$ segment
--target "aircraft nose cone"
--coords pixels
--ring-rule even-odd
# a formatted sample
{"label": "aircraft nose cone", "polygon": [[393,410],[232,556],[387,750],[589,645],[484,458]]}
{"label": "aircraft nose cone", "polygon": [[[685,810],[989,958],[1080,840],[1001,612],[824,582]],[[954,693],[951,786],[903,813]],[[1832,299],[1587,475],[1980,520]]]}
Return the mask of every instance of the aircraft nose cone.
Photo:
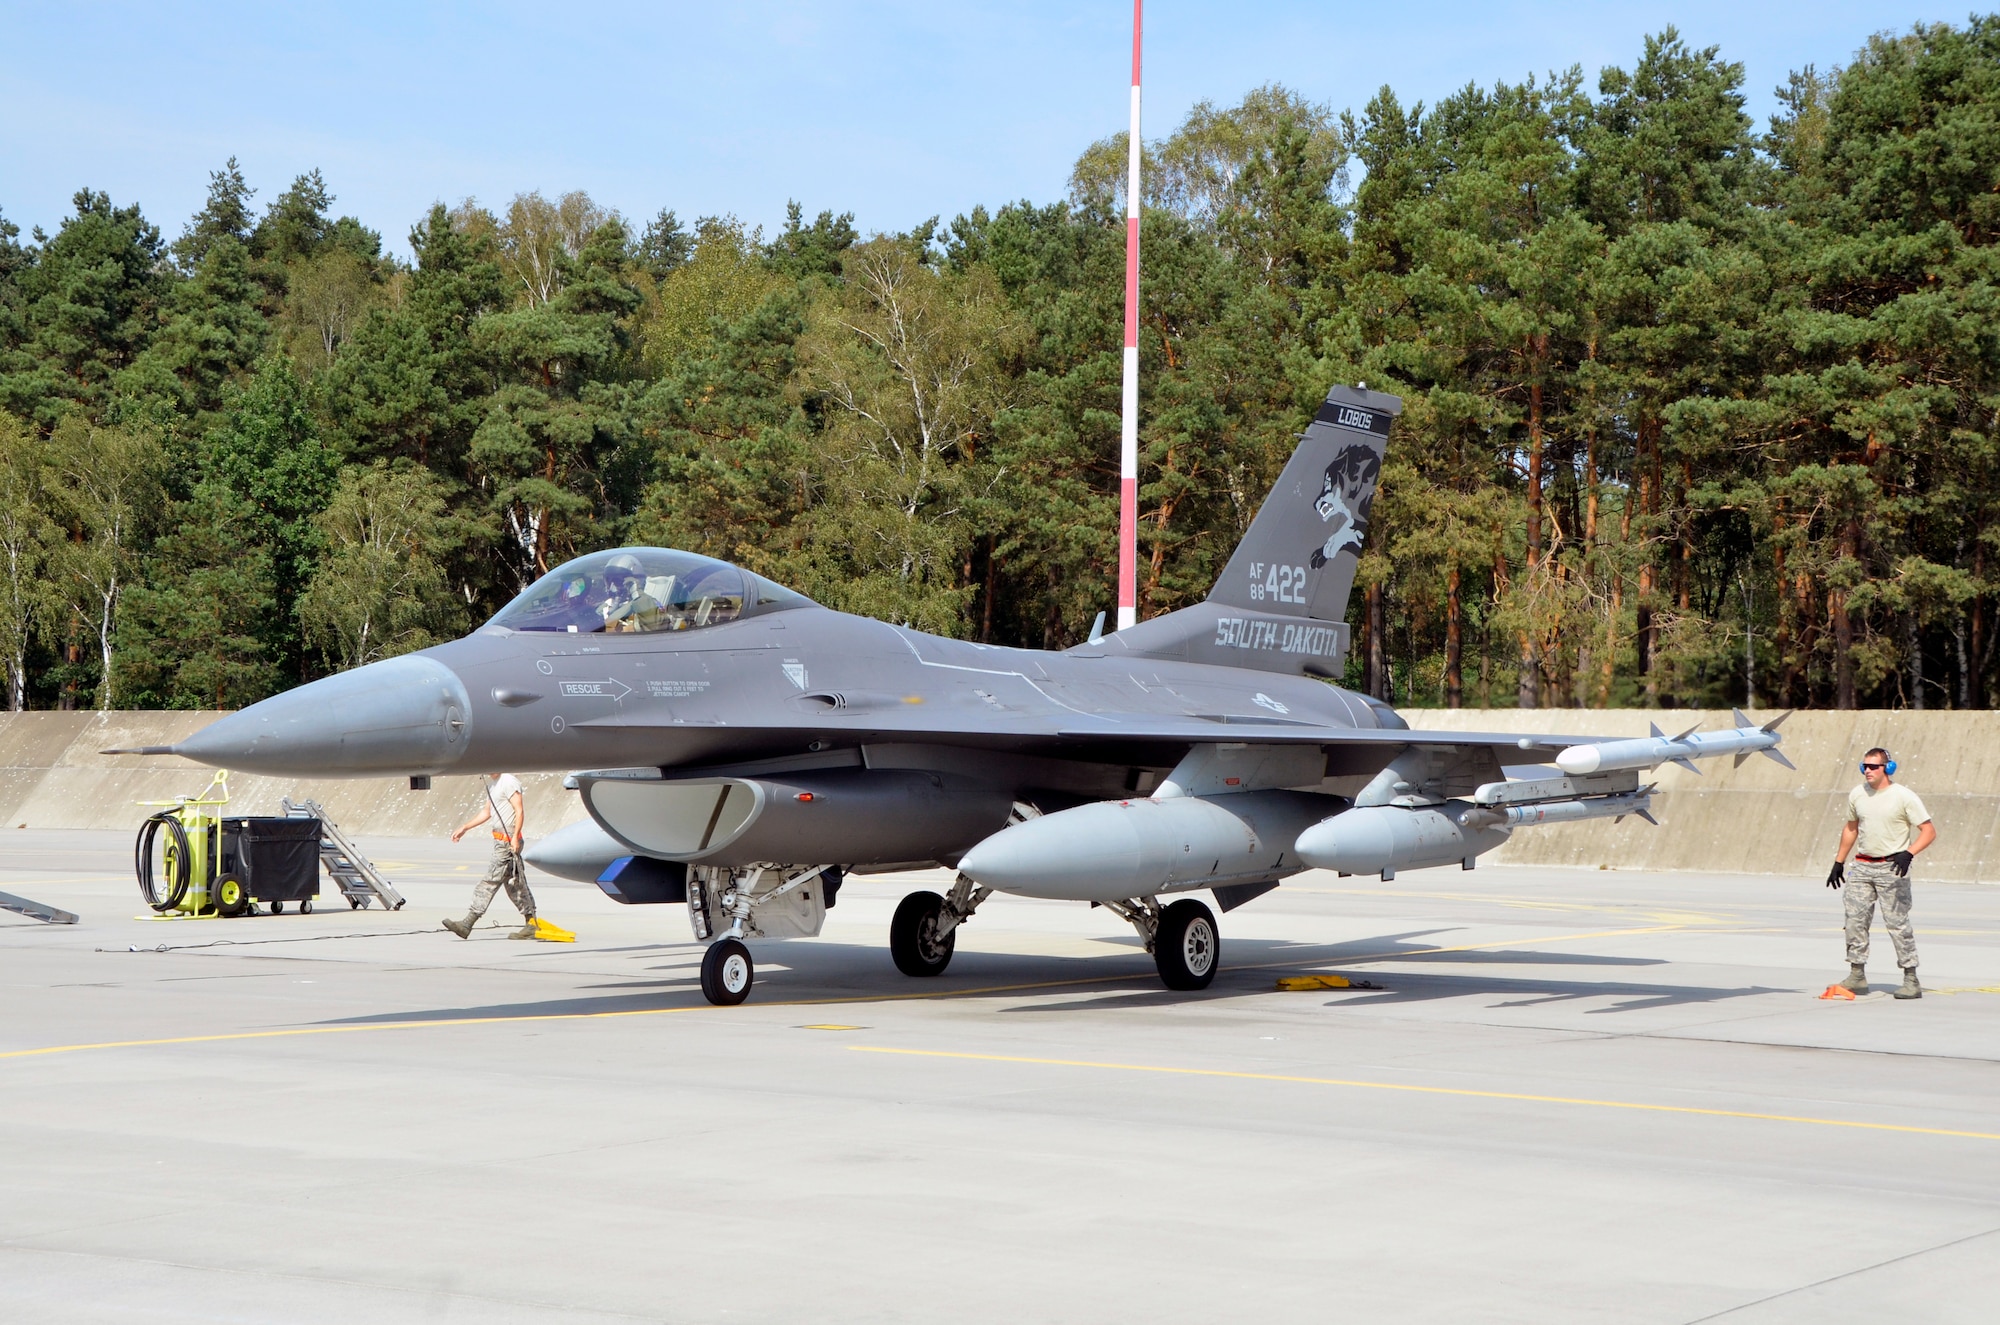
{"label": "aircraft nose cone", "polygon": [[300,776],[426,775],[443,772],[457,762],[467,748],[471,707],[465,685],[449,667],[424,655],[408,655],[377,662],[307,684],[221,719],[175,745],[172,752],[199,762],[242,772]]}

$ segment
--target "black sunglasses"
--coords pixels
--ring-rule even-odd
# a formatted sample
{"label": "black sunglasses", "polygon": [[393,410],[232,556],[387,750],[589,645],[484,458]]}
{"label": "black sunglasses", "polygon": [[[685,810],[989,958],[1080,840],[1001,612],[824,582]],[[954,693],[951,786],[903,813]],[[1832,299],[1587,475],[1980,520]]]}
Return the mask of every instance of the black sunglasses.
{"label": "black sunglasses", "polygon": [[1865,771],[1872,770],[1881,770],[1886,766],[1882,763],[1864,763],[1859,766]]}

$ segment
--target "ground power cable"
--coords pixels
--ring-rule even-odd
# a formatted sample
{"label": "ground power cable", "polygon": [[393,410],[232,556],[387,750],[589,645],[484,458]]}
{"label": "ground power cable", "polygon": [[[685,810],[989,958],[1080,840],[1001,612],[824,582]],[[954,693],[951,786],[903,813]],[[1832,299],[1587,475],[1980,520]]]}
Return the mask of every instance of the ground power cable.
{"label": "ground power cable", "polygon": [[[160,953],[228,946],[255,946],[363,938],[390,937],[447,933],[441,927],[414,930],[315,935],[273,939],[219,939],[196,943],[172,944],[163,943],[145,947],[133,944],[124,949],[98,947],[93,950],[98,953]],[[493,923],[475,928],[498,931],[509,927],[503,924]]]}

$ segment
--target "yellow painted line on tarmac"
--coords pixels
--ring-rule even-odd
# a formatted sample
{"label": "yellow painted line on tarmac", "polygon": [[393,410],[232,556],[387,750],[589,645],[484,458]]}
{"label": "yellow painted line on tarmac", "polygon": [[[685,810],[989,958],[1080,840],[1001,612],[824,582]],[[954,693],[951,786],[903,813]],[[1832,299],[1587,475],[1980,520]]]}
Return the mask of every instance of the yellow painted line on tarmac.
{"label": "yellow painted line on tarmac", "polygon": [[1292,892],[1328,895],[1346,895],[1474,902],[1527,910],[1571,913],[1628,911],[1662,922],[1718,925],[1736,923],[1737,916],[1717,916],[1699,912],[1640,906],[1636,904],[1612,902],[1579,902],[1530,898],[1493,893],[1479,894],[1352,888],[1321,888],[1287,885]]}
{"label": "yellow painted line on tarmac", "polygon": [[[0,1051],[0,1061],[94,1051],[417,1029],[506,1024],[568,1022],[690,1013],[725,1013],[731,1010],[703,1004],[661,1008],[626,1009],[581,1013],[546,1013],[295,1027],[189,1036],[86,1043]],[[1149,971],[954,989],[932,989],[915,992],[767,1001],[751,1005],[758,1008],[807,1007],[943,999],[1090,986],[1155,979],[1155,972]],[[1251,971],[1390,960],[1400,958],[1660,932],[1678,927],[1651,927],[1527,938],[1330,958],[1312,957],[1228,967],[1232,971]]]}
{"label": "yellow painted line on tarmac", "polygon": [[1362,1080],[1086,1060],[1080,1060],[928,1050],[881,1046],[849,1045],[850,1051],[902,1056],[1087,1069],[1109,1071],[1310,1085],[1673,1114],[1746,1119],[1851,1129],[2000,1141],[2000,1133],[1993,1133],[1793,1115],[1636,1102]]}

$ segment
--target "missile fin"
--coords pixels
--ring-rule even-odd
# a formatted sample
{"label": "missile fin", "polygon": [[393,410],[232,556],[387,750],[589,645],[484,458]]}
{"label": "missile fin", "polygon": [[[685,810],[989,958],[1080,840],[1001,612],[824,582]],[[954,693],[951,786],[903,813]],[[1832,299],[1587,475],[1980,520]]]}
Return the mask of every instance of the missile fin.
{"label": "missile fin", "polygon": [[1740,768],[1750,755],[1751,751],[1739,751],[1734,757],[1732,768]]}
{"label": "missile fin", "polygon": [[1765,749],[1759,752],[1778,762],[1787,769],[1796,771],[1796,766],[1786,757],[1776,749]]}
{"label": "missile fin", "polygon": [[1702,771],[1690,760],[1684,757],[1680,757],[1668,761],[1685,768],[1700,777]]}
{"label": "missile fin", "polygon": [[1732,720],[1735,727],[1739,729],[1750,727],[1754,725],[1741,709],[1732,708]]}
{"label": "missile fin", "polygon": [[1649,722],[1650,735],[1656,739],[1666,739],[1664,734],[1655,722]]}
{"label": "missile fin", "polygon": [[1701,724],[1698,722],[1672,739],[1678,742],[1685,739],[1699,730]]}
{"label": "missile fin", "polygon": [[1761,730],[1767,733],[1775,731],[1794,711],[1788,710],[1762,726]]}
{"label": "missile fin", "polygon": [[1659,826],[1659,822],[1652,814],[1649,810],[1639,810],[1634,813],[1650,824],[1655,826]]}

